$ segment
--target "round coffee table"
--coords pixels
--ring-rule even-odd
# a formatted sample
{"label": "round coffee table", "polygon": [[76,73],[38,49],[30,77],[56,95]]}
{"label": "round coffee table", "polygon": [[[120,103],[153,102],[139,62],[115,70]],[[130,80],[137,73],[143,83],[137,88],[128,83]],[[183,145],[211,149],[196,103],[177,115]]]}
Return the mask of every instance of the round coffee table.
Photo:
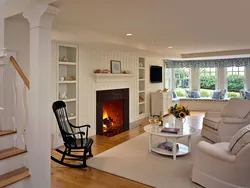
{"label": "round coffee table", "polygon": [[[149,152],[153,151],[159,154],[171,156],[173,156],[173,159],[176,160],[176,156],[184,155],[190,152],[191,152],[191,136],[197,133],[198,129],[187,125],[184,125],[182,129],[181,127],[179,131],[177,134],[173,133],[167,133],[161,132],[162,129],[166,127],[170,128],[174,128],[173,125],[171,125],[167,123],[166,122],[163,126],[159,126],[154,124],[150,124],[145,126],[144,129],[149,135]],[[153,135],[163,137],[165,137],[167,141],[172,143],[173,147],[172,151],[170,151],[166,149],[162,149],[158,147],[160,143],[154,144],[152,142],[152,137]],[[187,137],[188,139],[188,146],[176,142],[179,139],[183,137]],[[178,143],[178,147],[177,149],[177,145]]]}

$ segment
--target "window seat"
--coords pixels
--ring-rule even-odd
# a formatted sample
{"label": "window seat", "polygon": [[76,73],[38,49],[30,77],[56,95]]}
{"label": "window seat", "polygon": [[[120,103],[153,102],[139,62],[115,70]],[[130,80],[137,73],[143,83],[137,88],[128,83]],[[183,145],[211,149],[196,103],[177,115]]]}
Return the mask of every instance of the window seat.
{"label": "window seat", "polygon": [[220,99],[204,98],[180,98],[179,100],[179,104],[185,106],[187,106],[190,110],[199,111],[213,111],[218,112],[222,111],[224,107],[227,103],[229,99],[229,98],[224,99]]}

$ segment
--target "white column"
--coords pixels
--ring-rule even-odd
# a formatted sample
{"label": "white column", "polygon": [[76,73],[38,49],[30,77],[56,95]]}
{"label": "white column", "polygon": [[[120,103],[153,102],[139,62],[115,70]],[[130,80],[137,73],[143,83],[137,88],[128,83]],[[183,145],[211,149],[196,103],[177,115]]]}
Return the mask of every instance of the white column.
{"label": "white column", "polygon": [[51,29],[54,18],[59,11],[56,7],[50,6],[46,4],[36,4],[27,11],[23,13],[23,16],[28,19],[30,26],[30,71],[29,75],[30,83],[30,91],[28,95],[28,115],[27,138],[28,160],[29,167],[31,174],[31,179],[33,187],[40,188],[50,187],[51,181],[50,182],[51,171],[50,173],[51,165],[50,159],[51,145],[51,116],[52,112],[51,89]]}
{"label": "white column", "polygon": [[191,90],[198,91],[200,88],[200,83],[199,74],[200,76],[199,72],[199,68],[191,68]]}
{"label": "white column", "polygon": [[245,78],[244,82],[245,86],[245,90],[250,90],[250,67],[245,67]]}
{"label": "white column", "polygon": [[225,73],[226,68],[222,67],[223,68],[217,68],[217,72],[216,70],[217,75],[216,78],[217,78],[216,85],[216,90],[217,88],[221,90],[227,89],[227,84],[226,75],[226,71]]}

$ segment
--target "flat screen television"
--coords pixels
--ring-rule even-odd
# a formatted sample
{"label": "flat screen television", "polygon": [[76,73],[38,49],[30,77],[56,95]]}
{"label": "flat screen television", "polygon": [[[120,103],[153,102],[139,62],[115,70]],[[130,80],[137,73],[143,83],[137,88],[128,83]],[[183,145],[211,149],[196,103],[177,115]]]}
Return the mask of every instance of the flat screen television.
{"label": "flat screen television", "polygon": [[151,66],[150,69],[150,82],[153,83],[162,83],[162,66]]}

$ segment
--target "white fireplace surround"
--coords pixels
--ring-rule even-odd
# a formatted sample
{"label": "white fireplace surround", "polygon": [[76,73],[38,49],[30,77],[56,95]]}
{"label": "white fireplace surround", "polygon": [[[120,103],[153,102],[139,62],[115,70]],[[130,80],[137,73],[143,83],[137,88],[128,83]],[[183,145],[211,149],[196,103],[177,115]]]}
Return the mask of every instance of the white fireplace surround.
{"label": "white fireplace surround", "polygon": [[[138,96],[134,93],[138,92],[133,85],[135,84],[134,79],[135,75],[133,74],[96,74],[92,75],[94,76],[96,84],[95,90],[97,91],[104,90],[124,89],[128,88],[129,90],[129,117],[130,121],[135,119],[135,117],[133,117],[133,114],[138,111],[137,104],[135,100],[136,97],[134,96]],[[96,91],[95,93],[95,100],[96,98]],[[96,112],[95,111],[95,115],[94,118],[96,116]],[[96,99],[95,102],[96,104]]]}

